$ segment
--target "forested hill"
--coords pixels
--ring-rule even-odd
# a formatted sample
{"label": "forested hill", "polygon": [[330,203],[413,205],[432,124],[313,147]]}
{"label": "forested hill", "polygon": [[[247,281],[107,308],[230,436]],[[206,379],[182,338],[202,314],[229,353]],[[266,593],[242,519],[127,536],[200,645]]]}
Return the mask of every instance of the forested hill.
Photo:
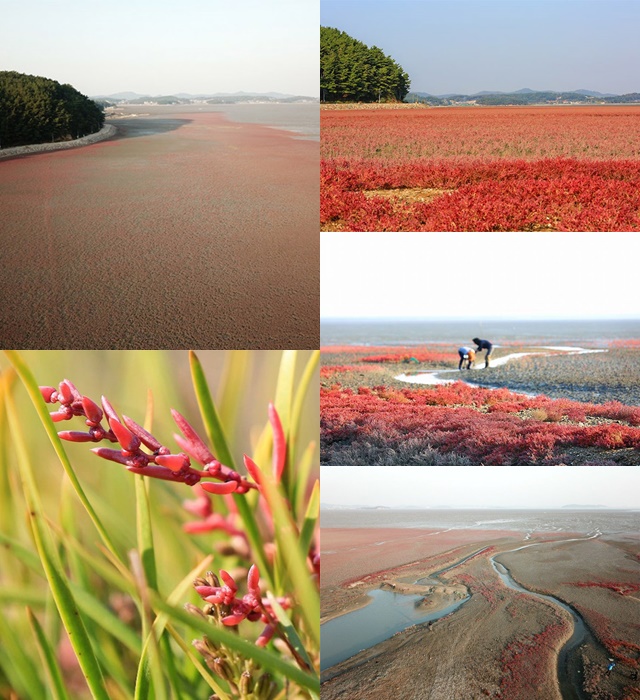
{"label": "forested hill", "polygon": [[369,47],[338,29],[327,27],[321,27],[321,100],[331,102],[373,102],[402,101],[409,91],[410,79],[401,66],[375,46]]}
{"label": "forested hill", "polygon": [[98,105],[68,84],[63,85],[54,80],[10,71],[0,71],[0,148],[15,146],[70,140],[99,131],[104,123],[104,114]]}

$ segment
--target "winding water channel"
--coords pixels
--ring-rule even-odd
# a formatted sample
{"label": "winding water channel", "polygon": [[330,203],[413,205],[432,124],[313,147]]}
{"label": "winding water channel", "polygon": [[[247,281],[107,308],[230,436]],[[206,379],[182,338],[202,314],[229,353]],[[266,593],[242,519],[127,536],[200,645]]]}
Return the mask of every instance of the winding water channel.
{"label": "winding water channel", "polygon": [[[467,381],[468,373],[457,369],[440,369],[438,370],[429,370],[413,374],[402,374],[395,377],[396,380],[414,384],[433,385],[452,383],[456,381],[462,381],[471,386],[480,386],[472,381]],[[608,351],[604,349],[588,349],[571,346],[541,346],[539,351],[513,353],[497,358],[492,358],[491,364],[493,368],[501,366],[523,357],[534,355],[547,356],[559,351],[567,355],[602,353]],[[472,367],[471,371],[481,371],[484,366],[484,356],[479,354],[476,366]],[[525,392],[517,391],[521,394],[535,396]],[[496,385],[495,387],[490,386],[486,388],[501,388]]]}
{"label": "winding water channel", "polygon": [[[423,595],[409,595],[377,589],[368,593],[372,600],[367,606],[328,621],[321,626],[321,671],[328,669],[364,650],[370,648],[412,625],[433,622],[454,612],[470,599],[468,595],[443,609],[429,613],[420,610],[417,606]],[[559,651],[557,667],[558,683],[563,700],[588,700],[582,689],[582,665],[578,650],[585,642],[605,651],[586,626],[583,619],[573,608],[554,596],[531,591],[515,581],[506,566],[498,560],[501,556],[530,547],[546,544],[556,544],[598,537],[601,533],[597,532],[589,537],[546,542],[532,543],[499,553],[490,558],[492,568],[507,587],[530,596],[545,600],[569,613],[573,623],[573,632]],[[470,559],[484,552],[489,547],[484,547],[448,566],[415,581],[419,585],[447,585],[441,578],[442,574],[460,566]]]}

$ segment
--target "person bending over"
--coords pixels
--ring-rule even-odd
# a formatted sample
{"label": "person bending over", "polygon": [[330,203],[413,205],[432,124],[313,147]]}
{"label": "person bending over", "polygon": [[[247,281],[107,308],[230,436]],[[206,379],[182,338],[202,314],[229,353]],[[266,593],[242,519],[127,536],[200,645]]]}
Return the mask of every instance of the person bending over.
{"label": "person bending over", "polygon": [[493,347],[491,342],[485,339],[473,338],[472,341],[477,345],[476,352],[479,353],[483,350],[486,350],[485,361],[485,368],[488,368],[490,364],[490,357]]}
{"label": "person bending over", "polygon": [[459,370],[463,370],[463,366],[466,362],[466,369],[469,370],[473,365],[475,361],[475,352],[473,349],[466,347],[459,347],[458,353],[460,358],[459,365]]}

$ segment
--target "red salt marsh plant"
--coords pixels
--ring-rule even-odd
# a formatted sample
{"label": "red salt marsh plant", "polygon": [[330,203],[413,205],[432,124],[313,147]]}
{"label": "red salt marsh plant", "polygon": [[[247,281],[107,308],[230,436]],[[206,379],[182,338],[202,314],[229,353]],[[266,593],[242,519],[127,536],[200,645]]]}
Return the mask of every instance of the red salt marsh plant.
{"label": "red salt marsh plant", "polygon": [[[332,463],[334,450],[339,461],[340,450],[349,445],[355,450],[375,446],[389,448],[401,445],[410,439],[440,453],[467,458],[476,464],[553,464],[562,461],[564,450],[571,447],[593,448],[605,450],[631,449],[640,461],[640,408],[624,406],[615,401],[600,405],[543,397],[529,398],[504,389],[494,390],[469,386],[461,382],[425,389],[391,389],[387,387],[361,388],[356,392],[341,387],[321,388],[321,441],[323,462]],[[545,420],[529,417],[528,411],[544,410]],[[589,418],[603,419],[610,422],[589,425]],[[547,420],[549,415],[555,416],[553,421]]]}
{"label": "red salt marsh plant", "polygon": [[[588,108],[484,108],[322,112],[321,217],[322,227],[339,230],[533,231],[538,230],[637,230],[640,226],[638,190],[640,181],[640,108],[636,107]],[[417,191],[408,200],[402,194]]]}
{"label": "red salt marsh plant", "polygon": [[511,700],[528,700],[535,694],[540,682],[540,662],[541,650],[552,656],[554,650],[562,641],[566,633],[566,627],[564,623],[549,624],[544,630],[536,634],[522,635],[510,642],[504,650],[501,657],[502,677],[500,681],[500,692],[499,697]]}
{"label": "red salt marsh plant", "polygon": [[[289,697],[318,698],[319,630],[318,482],[314,477],[314,447],[299,441],[310,420],[308,394],[318,363],[318,353],[308,353],[302,365],[297,352],[272,353],[279,363],[275,376],[264,376],[275,401],[264,409],[265,420],[251,442],[241,437],[239,401],[255,387],[247,353],[229,353],[218,402],[214,402],[201,360],[191,352],[188,363],[199,410],[189,422],[182,412],[171,412],[178,431],[167,440],[161,417],[153,421],[155,402],[150,396],[142,402],[143,418],[135,420],[116,410],[120,404],[135,410],[140,399],[127,389],[131,377],[157,362],[153,353],[90,354],[89,359],[117,399],[95,401],[69,380],[40,388],[21,353],[7,352],[11,365],[2,372],[0,427],[9,438],[0,466],[2,567],[0,693],[9,697],[46,697],[50,687],[55,698],[145,698],[194,697],[262,699]],[[156,391],[171,394],[172,383],[158,366]],[[33,358],[46,366],[66,356],[48,352]],[[251,448],[236,467],[237,439]],[[7,516],[25,513],[33,540],[23,526],[24,519]],[[16,377],[21,380],[33,406],[19,389]],[[111,365],[121,367],[122,375],[111,376]],[[32,648],[42,655],[42,664],[37,663]],[[55,469],[54,452],[63,470]]]}

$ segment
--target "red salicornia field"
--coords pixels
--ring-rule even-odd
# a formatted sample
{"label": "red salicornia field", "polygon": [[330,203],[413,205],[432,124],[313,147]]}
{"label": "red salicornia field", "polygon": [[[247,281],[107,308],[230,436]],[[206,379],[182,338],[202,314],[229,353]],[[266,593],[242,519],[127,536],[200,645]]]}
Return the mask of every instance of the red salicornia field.
{"label": "red salicornia field", "polygon": [[[568,355],[557,352],[546,357],[534,354],[488,370],[446,373],[457,366],[457,356],[437,344],[430,348],[403,348],[330,346],[324,347],[321,374],[321,459],[323,464],[415,465],[607,465],[640,463],[640,403],[637,390],[638,351],[634,341],[610,342],[606,352]],[[454,383],[423,386],[405,382],[401,377],[437,370]],[[528,393],[512,391],[514,384]],[[500,348],[495,355],[512,350]]]}
{"label": "red salicornia field", "polygon": [[321,117],[321,225],[323,230],[366,231],[607,231],[640,229],[640,106],[468,107],[432,108],[408,105],[394,108],[323,109]]}

